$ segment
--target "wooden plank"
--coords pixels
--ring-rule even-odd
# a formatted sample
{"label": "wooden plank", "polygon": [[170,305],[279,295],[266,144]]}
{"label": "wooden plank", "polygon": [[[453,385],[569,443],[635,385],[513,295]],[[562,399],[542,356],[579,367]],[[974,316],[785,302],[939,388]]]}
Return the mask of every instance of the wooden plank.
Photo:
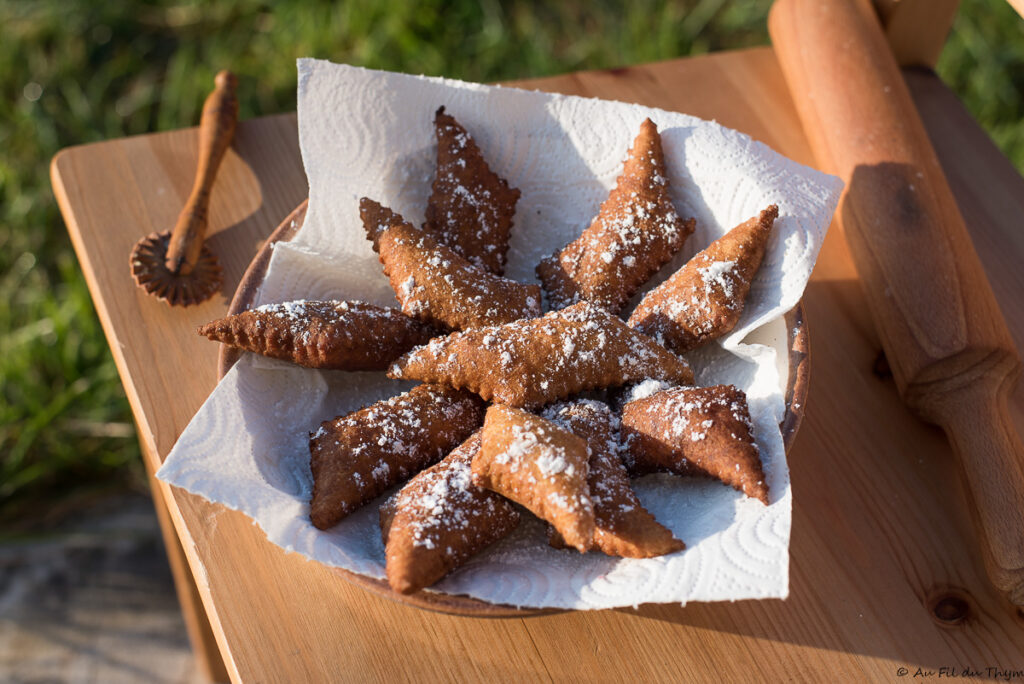
{"label": "wooden plank", "polygon": [[[900,66],[924,66],[934,68],[953,24],[960,0],[872,0],[884,28],[890,46]],[[1022,0],[1010,0],[1017,3]]]}
{"label": "wooden plank", "polygon": [[[427,613],[369,595],[321,567],[271,545],[247,518],[182,491],[163,489],[232,680],[288,681],[332,678],[358,681],[423,680],[777,680],[892,678],[899,666],[1024,666],[1023,620],[988,590],[980,560],[969,553],[972,533],[948,446],[940,432],[917,421],[902,407],[890,381],[871,372],[880,348],[841,233],[830,233],[805,298],[812,341],[811,391],[805,424],[790,456],[795,501],[791,553],[791,596],[788,600],[666,606],[506,620],[469,619]],[[175,218],[191,181],[195,130],[111,142],[64,152],[54,162],[54,185],[139,424],[141,438],[155,461],[162,459],[214,384],[217,349],[192,331],[223,310],[227,300],[177,312],[139,295],[127,275],[127,254],[137,237]],[[521,83],[527,87],[635,101],[712,118],[742,130],[804,164],[812,160],[771,50],[759,49],[619,70],[584,73]],[[211,205],[211,229],[231,290],[258,244],[306,193],[292,116],[244,122],[223,168]],[[1024,303],[1007,308],[1004,297],[1014,298],[1023,246],[1000,237],[1015,232],[1017,213],[1001,213],[1024,196],[1018,176],[975,166],[967,161],[968,205],[986,202],[985,187],[1000,188],[985,221],[969,224],[989,272],[1014,333],[1024,340]],[[943,119],[941,154],[956,159],[973,155],[978,141],[958,128],[973,125]],[[947,593],[962,598],[971,615],[958,625],[939,625],[929,606]],[[921,96],[945,112],[941,98],[929,91]],[[959,199],[963,185],[950,174]]]}

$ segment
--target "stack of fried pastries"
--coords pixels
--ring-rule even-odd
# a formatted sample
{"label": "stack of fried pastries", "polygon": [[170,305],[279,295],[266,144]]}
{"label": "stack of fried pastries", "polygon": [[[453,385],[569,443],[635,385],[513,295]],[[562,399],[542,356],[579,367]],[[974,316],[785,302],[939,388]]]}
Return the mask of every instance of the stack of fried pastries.
{"label": "stack of fried pastries", "polygon": [[[667,165],[656,125],[645,119],[627,155],[617,183],[583,234],[536,267],[552,310],[542,316],[540,287],[502,277],[520,191],[492,170],[468,130],[441,107],[436,113],[437,168],[421,229],[374,199],[362,198],[358,206],[365,232],[396,295],[400,310],[351,301],[300,301],[265,306],[208,323],[199,333],[241,349],[319,369],[387,371],[389,378],[422,382],[409,391],[322,423],[309,442],[313,486],[309,517],[316,528],[325,529],[400,484],[379,509],[388,580],[393,590],[408,594],[432,585],[517,528],[523,514],[547,521],[551,547],[628,558],[649,558],[683,551],[686,544],[645,509],[631,486],[631,478],[655,472],[714,478],[767,505],[769,494],[745,394],[734,386],[695,387],[693,370],[681,355],[735,328],[779,213],[774,204],[710,245],[643,298],[626,322],[618,314],[627,301],[680,250],[696,223],[681,219],[670,198]],[[628,386],[635,388],[615,411],[606,403]]]}

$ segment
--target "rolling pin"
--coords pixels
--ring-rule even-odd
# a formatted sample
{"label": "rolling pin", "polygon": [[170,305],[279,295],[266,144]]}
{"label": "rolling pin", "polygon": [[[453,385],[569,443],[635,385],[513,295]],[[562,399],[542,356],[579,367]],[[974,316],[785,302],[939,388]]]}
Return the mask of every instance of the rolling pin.
{"label": "rolling pin", "polygon": [[769,30],[777,58],[818,164],[847,183],[838,214],[900,395],[905,403],[921,417],[944,428],[960,464],[987,571],[992,584],[1018,606],[1024,605],[1024,446],[1012,425],[1006,403],[1021,370],[1021,361],[933,148],[869,0],[776,0],[769,17]]}

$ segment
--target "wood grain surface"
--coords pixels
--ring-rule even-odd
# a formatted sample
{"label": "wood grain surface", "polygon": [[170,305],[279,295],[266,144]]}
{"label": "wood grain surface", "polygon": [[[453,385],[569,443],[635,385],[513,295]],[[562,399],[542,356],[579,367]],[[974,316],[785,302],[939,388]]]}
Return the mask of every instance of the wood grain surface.
{"label": "wood grain surface", "polygon": [[[246,517],[160,483],[228,670],[236,681],[470,681],[474,680],[553,681],[754,681],[894,679],[898,668],[1024,668],[1024,618],[990,589],[977,553],[954,461],[943,433],[911,416],[878,361],[880,346],[841,231],[832,228],[804,298],[813,349],[810,394],[801,433],[789,455],[794,497],[790,599],[716,604],[647,605],[632,609],[501,620],[456,617],[431,613],[378,598],[332,574],[328,569],[272,546]],[[146,458],[158,464],[215,384],[218,347],[195,334],[196,326],[220,315],[260,242],[307,194],[293,115],[243,121],[222,167],[210,209],[210,241],[225,266],[225,293],[199,307],[173,311],[136,290],[126,270],[126,257],[137,237],[172,223],[188,193],[195,162],[196,130],[177,131],[69,149],[53,160],[54,187],[137,420]],[[520,83],[538,89],[632,101],[711,118],[747,133],[802,163],[814,161],[771,49],[763,48],[609,71],[587,72]],[[932,74],[910,73],[907,80],[944,164],[989,276],[1018,343],[1024,338],[1023,235],[1017,226],[1024,211],[1024,183]],[[1024,396],[1013,396],[1012,416],[1024,425]]]}

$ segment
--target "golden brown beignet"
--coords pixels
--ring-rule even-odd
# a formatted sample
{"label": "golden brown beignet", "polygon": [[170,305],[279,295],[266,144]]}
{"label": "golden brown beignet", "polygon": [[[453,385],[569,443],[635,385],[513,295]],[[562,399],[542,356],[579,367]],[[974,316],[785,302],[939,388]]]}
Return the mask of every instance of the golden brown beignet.
{"label": "golden brown beignet", "polygon": [[481,446],[479,430],[437,464],[416,475],[380,509],[382,534],[386,548],[386,573],[390,586],[396,591],[407,594],[432,585],[463,564],[471,557],[508,534],[519,524],[519,512],[512,503],[498,494],[473,484],[471,480],[471,462]]}
{"label": "golden brown beignet", "polygon": [[370,240],[375,252],[379,253],[379,235],[389,228],[395,225],[402,225],[413,228],[412,224],[408,223],[401,215],[371,199],[364,197],[359,200],[359,208],[361,220],[368,239]]}
{"label": "golden brown beignet", "polygon": [[584,299],[615,313],[619,312],[628,299],[678,251],[696,226],[693,218],[683,221],[677,213],[669,195],[669,185],[660,136],[654,123],[648,118],[643,123],[614,188],[587,229],[575,240],[553,255],[542,260],[536,269],[553,308],[563,308]]}
{"label": "golden brown beignet", "polygon": [[310,520],[320,529],[327,529],[356,509],[441,458],[478,428],[483,418],[483,403],[473,394],[438,385],[419,385],[408,392],[323,423],[310,440],[311,468],[313,479]]}
{"label": "golden brown beignet", "polygon": [[661,341],[675,352],[682,353],[729,333],[739,321],[752,281],[761,264],[774,221],[778,214],[777,205],[771,205],[757,216],[737,226],[694,257],[668,279],[645,296],[629,318],[629,325]]}
{"label": "golden brown beignet", "polygon": [[380,260],[405,313],[426,322],[444,325],[458,330],[505,323],[524,318],[539,316],[541,312],[540,286],[525,284],[498,276],[471,264],[448,247],[406,222],[386,208],[373,209],[369,202],[366,214],[391,219],[387,228],[372,220],[364,224],[369,238],[375,243]]}
{"label": "golden brown beignet", "polygon": [[706,475],[722,481],[748,496],[768,504],[768,491],[757,446],[752,435],[752,426],[746,396],[743,391],[730,384],[701,388],[672,388],[626,404],[622,408],[622,437],[626,447],[626,464],[634,474],[656,471],[666,471],[682,475]]}
{"label": "golden brown beignet", "polygon": [[487,400],[519,407],[537,407],[587,390],[611,387],[647,378],[663,379],[682,384],[692,384],[693,374],[687,363],[651,339],[629,328],[621,319],[587,302],[582,302],[562,310],[551,312],[540,318],[470,330],[435,339],[401,357],[388,371],[389,377],[441,383],[475,392]]}
{"label": "golden brown beignet", "polygon": [[400,355],[442,333],[439,329],[412,318],[395,309],[385,308],[356,301],[295,301],[268,305],[216,320],[199,327],[199,334],[231,346],[270,357],[290,361],[305,367],[354,371],[384,370]]}
{"label": "golden brown beignet", "polygon": [[[591,400],[578,400],[548,406],[541,415],[586,440],[590,450],[588,483],[595,514],[594,547],[608,555],[632,558],[649,558],[684,550],[685,544],[674,537],[671,531],[663,526],[642,506],[631,485],[627,471],[619,456],[620,444],[616,435],[619,419],[605,403]],[[565,544],[556,530],[549,538],[552,546],[559,548]]]}
{"label": "golden brown beignet", "polygon": [[513,216],[521,192],[490,169],[476,143],[463,126],[441,107],[435,114],[435,133],[437,140],[437,169],[426,211],[425,231],[475,265],[497,275],[503,274]]}
{"label": "golden brown beignet", "polygon": [[584,553],[592,546],[594,531],[594,512],[587,482],[588,470],[588,448],[586,442],[575,435],[536,415],[509,406],[493,405],[487,409],[482,433],[481,448],[472,461],[473,483],[496,492],[522,505],[554,527],[569,545]]}

